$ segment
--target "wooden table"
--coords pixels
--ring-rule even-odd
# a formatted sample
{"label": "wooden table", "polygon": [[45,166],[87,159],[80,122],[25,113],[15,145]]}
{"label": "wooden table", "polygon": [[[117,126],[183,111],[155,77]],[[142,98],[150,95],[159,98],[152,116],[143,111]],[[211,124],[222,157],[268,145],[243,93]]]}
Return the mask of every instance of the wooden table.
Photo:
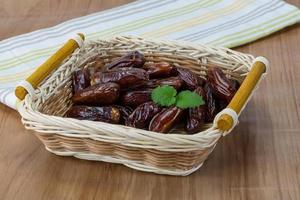
{"label": "wooden table", "polygon": [[[236,49],[256,55],[265,55],[271,62],[271,69],[266,79],[258,90],[241,117],[241,123],[231,134],[221,139],[216,148],[202,168],[195,173],[187,177],[174,177],[157,175],[135,171],[120,165],[80,160],[73,158],[56,156],[47,152],[39,141],[32,135],[25,131],[17,112],[0,104],[0,199],[91,199],[229,199],[300,199],[300,51],[300,24],[245,46]],[[130,0],[83,1],[79,0],[29,0],[25,1],[11,0],[2,0],[0,8],[0,40],[9,37],[41,28],[51,26],[68,19],[123,4]],[[288,0],[295,5],[300,6],[300,0]]]}

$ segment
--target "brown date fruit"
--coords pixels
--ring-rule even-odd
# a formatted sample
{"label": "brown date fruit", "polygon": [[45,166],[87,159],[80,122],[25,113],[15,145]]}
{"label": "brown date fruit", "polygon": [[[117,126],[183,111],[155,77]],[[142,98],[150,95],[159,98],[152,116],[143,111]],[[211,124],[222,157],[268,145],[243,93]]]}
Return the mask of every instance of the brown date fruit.
{"label": "brown date fruit", "polygon": [[150,131],[158,132],[162,133],[166,133],[170,131],[173,127],[180,119],[183,113],[183,110],[177,107],[170,107],[163,110],[154,116],[150,123],[149,128]]}
{"label": "brown date fruit", "polygon": [[72,79],[73,93],[75,93],[86,88],[90,86],[90,76],[89,72],[85,67],[84,69],[78,70],[74,72],[73,71]]}
{"label": "brown date fruit", "polygon": [[114,83],[106,83],[102,84],[97,84],[84,89],[79,91],[73,95],[72,100],[75,104],[96,105],[108,105],[113,103],[117,101],[119,96],[120,90],[120,88],[118,84]]}
{"label": "brown date fruit", "polygon": [[237,80],[231,79],[230,80],[233,86],[236,90],[238,90],[240,86],[240,84]]}
{"label": "brown date fruit", "polygon": [[[188,133],[195,133],[200,131],[202,127],[202,126],[205,122],[206,115],[207,109],[206,111],[206,106],[205,104],[194,108],[189,108],[188,111],[186,126],[185,128]],[[204,90],[200,87],[199,87],[194,90],[194,92],[197,94],[203,97],[204,99],[205,95],[206,95]]]}
{"label": "brown date fruit", "polygon": [[79,106],[74,106],[67,112],[66,116],[72,118],[81,119],[79,120],[84,120],[99,121],[111,123],[119,123],[120,119],[120,114],[119,110],[115,107],[111,106],[105,107],[99,107]]}
{"label": "brown date fruit", "polygon": [[228,104],[228,103],[223,100],[219,99],[216,100],[216,101],[218,109],[218,113],[219,112],[226,108]]}
{"label": "brown date fruit", "polygon": [[138,51],[133,51],[117,59],[106,65],[106,68],[109,69],[117,68],[130,67],[140,68],[144,65],[145,61],[145,59],[143,55]]}
{"label": "brown date fruit", "polygon": [[179,67],[177,67],[177,71],[179,76],[183,81],[189,90],[194,90],[200,85],[198,81],[199,78],[198,75],[191,71],[191,70]]}
{"label": "brown date fruit", "polygon": [[120,99],[121,99],[122,104],[127,106],[136,107],[146,102],[151,101],[151,91],[153,90],[136,90],[132,91],[129,91],[123,94]]}
{"label": "brown date fruit", "polygon": [[225,101],[228,103],[230,102],[237,90],[235,85],[232,81],[228,79],[221,69],[214,67],[215,68],[210,68],[207,73],[208,82],[210,83],[211,87],[213,92],[216,97]]}
{"label": "brown date fruit", "polygon": [[[221,99],[216,99],[216,100],[218,111],[219,112],[226,108],[229,103]],[[237,91],[238,90],[240,85],[240,83],[236,80],[230,79],[230,81],[232,82],[234,89],[235,87]]]}
{"label": "brown date fruit", "polygon": [[214,118],[218,111],[217,109],[217,105],[216,101],[213,96],[213,93],[211,88],[210,83],[206,83],[206,85],[204,87],[205,94],[204,98],[206,105],[207,112],[206,113],[206,120],[207,122],[211,122],[215,119]]}
{"label": "brown date fruit", "polygon": [[139,128],[144,128],[148,125],[150,121],[161,109],[159,106],[154,103],[155,102],[150,101],[143,104],[142,104],[135,109],[129,117],[127,121],[126,120],[126,125],[129,126]]}
{"label": "brown date fruit", "polygon": [[96,60],[88,62],[84,65],[83,70],[84,71],[85,71],[88,76],[89,86],[91,83],[91,77],[93,77],[96,72],[100,72],[104,70],[103,65],[104,64],[100,61]]}
{"label": "brown date fruit", "polygon": [[128,106],[114,105],[114,107],[118,108],[120,112],[121,117],[120,122],[122,124],[126,124],[126,120],[127,121],[129,116],[133,111],[133,109],[132,108]]}
{"label": "brown date fruit", "polygon": [[142,69],[136,68],[124,68],[126,67],[115,70],[102,72],[95,73],[95,74],[92,78],[91,82],[92,84],[113,82],[119,84],[121,88],[126,90],[144,85],[149,79],[149,77],[146,71]]}
{"label": "brown date fruit", "polygon": [[146,70],[149,75],[150,80],[151,79],[156,78],[164,78],[169,77],[173,75],[176,75],[176,69],[170,64],[166,62],[161,62],[159,63],[153,63],[145,64],[143,68],[144,69]]}
{"label": "brown date fruit", "polygon": [[145,87],[148,88],[156,88],[158,86],[167,85],[172,86],[176,89],[178,90],[182,87],[183,83],[183,81],[178,77],[168,77],[170,78],[160,79],[154,79],[150,80],[147,82]]}
{"label": "brown date fruit", "polygon": [[200,76],[198,74],[197,78],[198,82],[198,86],[204,86],[206,82],[206,80]]}

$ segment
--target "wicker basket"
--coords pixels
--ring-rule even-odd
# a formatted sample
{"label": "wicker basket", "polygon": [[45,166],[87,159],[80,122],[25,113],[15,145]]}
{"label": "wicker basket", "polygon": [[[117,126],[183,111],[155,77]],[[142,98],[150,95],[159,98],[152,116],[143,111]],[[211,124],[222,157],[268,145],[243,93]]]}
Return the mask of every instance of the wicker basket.
{"label": "wicker basket", "polygon": [[[198,169],[214,148],[219,138],[230,131],[237,124],[237,117],[251,95],[253,90],[261,78],[268,64],[266,59],[260,58],[255,60],[253,56],[241,53],[224,48],[216,48],[204,45],[166,41],[147,40],[134,37],[118,37],[106,40],[91,41],[83,43],[80,36],[71,40],[44,64],[16,90],[16,95],[21,99],[25,98],[19,103],[18,110],[22,117],[22,121],[27,129],[33,130],[35,135],[42,141],[48,151],[61,156],[72,156],[83,159],[119,163],[134,169],[162,174],[177,175],[187,175]],[[73,119],[63,117],[72,104],[70,99],[72,95],[71,88],[71,75],[73,71],[83,67],[88,62],[96,57],[103,61],[103,65],[132,50],[138,50],[144,53],[147,62],[157,62],[164,61],[187,68],[204,77],[208,68],[212,66],[220,66],[228,76],[243,83],[227,109],[218,114],[213,124],[208,124],[204,131],[191,135],[185,134],[180,128],[173,130],[171,134],[163,134],[124,126],[105,123]]]}

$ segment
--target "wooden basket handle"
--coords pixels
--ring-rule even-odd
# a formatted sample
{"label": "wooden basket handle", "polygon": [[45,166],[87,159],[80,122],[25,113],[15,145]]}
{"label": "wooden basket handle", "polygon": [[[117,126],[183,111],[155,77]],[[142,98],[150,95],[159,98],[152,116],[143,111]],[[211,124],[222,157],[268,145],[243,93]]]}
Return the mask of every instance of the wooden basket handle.
{"label": "wooden basket handle", "polygon": [[78,47],[82,46],[83,42],[85,38],[83,34],[79,33],[75,36],[75,37],[71,39],[66,43],[49,58],[34,71],[30,76],[26,78],[26,80],[22,82],[17,86],[15,90],[15,94],[18,99],[23,100],[28,93],[32,95],[34,91],[43,80],[53,71],[57,69],[63,60],[75,51]]}
{"label": "wooden basket handle", "polygon": [[223,135],[225,135],[229,133],[234,127],[237,123],[239,114],[246,104],[250,96],[255,88],[257,84],[264,74],[268,71],[269,65],[269,63],[267,59],[263,57],[257,57],[254,61],[250,71],[244,80],[240,87],[227,107],[216,116],[214,122],[215,127],[216,127],[222,131],[223,131]]}

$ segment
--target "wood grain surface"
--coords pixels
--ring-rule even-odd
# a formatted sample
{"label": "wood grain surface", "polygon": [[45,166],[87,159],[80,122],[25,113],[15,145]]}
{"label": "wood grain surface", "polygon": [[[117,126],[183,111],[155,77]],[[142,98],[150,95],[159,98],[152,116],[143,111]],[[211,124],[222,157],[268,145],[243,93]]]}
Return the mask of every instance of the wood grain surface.
{"label": "wood grain surface", "polygon": [[[61,157],[48,153],[37,139],[24,129],[17,112],[0,104],[0,199],[6,200],[15,199],[29,200],[52,199],[152,199],[251,199],[255,200],[266,199],[300,199],[300,48],[300,25],[298,24],[251,44],[236,49],[255,55],[265,55],[271,62],[271,70],[242,115],[240,125],[229,135],[221,139],[214,151],[199,171],[187,177],[172,177],[139,172],[120,165],[80,160],[68,157]],[[87,1],[77,0],[0,0],[0,39],[4,39],[12,36],[57,24],[68,19],[120,5],[130,1],[126,0],[104,0],[100,1],[92,0]],[[295,5],[300,6],[300,0],[288,0]]]}

